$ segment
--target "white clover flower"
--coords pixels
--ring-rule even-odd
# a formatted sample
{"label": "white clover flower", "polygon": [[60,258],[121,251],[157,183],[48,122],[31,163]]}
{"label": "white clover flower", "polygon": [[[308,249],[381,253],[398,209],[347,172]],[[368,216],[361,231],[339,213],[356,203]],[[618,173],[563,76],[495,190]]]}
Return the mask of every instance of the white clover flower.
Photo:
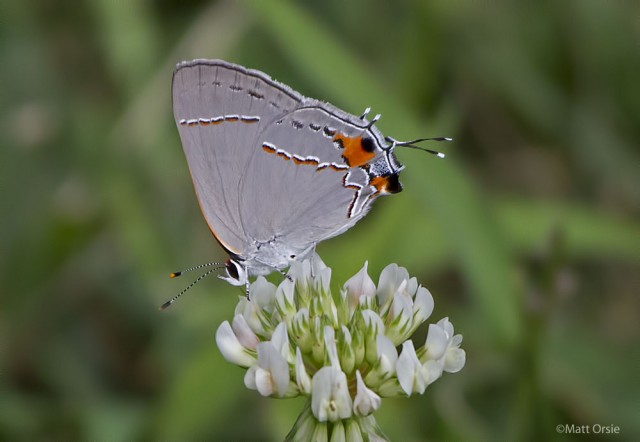
{"label": "white clover flower", "polygon": [[301,351],[298,346],[296,349],[296,363],[295,367],[296,379],[296,384],[300,392],[304,394],[309,394],[311,391],[311,379],[308,374],[303,361]]}
{"label": "white clover flower", "polygon": [[427,377],[424,369],[416,354],[412,341],[408,340],[403,343],[402,351],[398,359],[396,368],[398,381],[403,391],[409,396],[415,392],[423,394],[427,386]]}
{"label": "white clover flower", "polygon": [[366,381],[369,385],[377,387],[394,376],[396,373],[396,365],[398,358],[397,350],[389,338],[382,334],[378,334],[376,337],[376,351],[377,359],[372,368],[366,376]]}
{"label": "white clover flower", "polygon": [[227,361],[243,367],[251,367],[256,361],[256,357],[245,347],[241,344],[228,321],[224,321],[217,330],[216,335],[216,342],[223,356]]}
{"label": "white clover flower", "polygon": [[423,348],[423,354],[420,360],[425,364],[431,361],[431,370],[434,374],[439,371],[438,377],[445,371],[451,373],[456,373],[462,369],[466,361],[466,356],[465,351],[460,348],[462,341],[462,335],[454,335],[454,329],[448,318],[443,318],[436,324],[430,324],[428,333],[425,344]]}
{"label": "white clover flower", "polygon": [[352,413],[352,400],[348,388],[347,379],[345,373],[335,366],[325,366],[318,370],[312,378],[312,387],[311,404],[313,413],[319,422],[331,421],[332,422],[350,417]]}
{"label": "white clover flower", "polygon": [[250,286],[249,297],[239,300],[232,323],[224,321],[216,332],[217,345],[227,361],[246,368],[245,385],[265,396],[277,397],[310,396],[287,440],[387,440],[376,424],[373,414],[381,405],[383,397],[423,394],[429,386],[445,372],[454,373],[462,369],[465,363],[465,352],[460,347],[462,336],[454,335],[453,326],[447,318],[430,325],[425,343],[416,349],[410,337],[432,314],[435,305],[431,293],[408,274],[407,270],[394,264],[387,266],[381,273],[377,287],[367,273],[367,263],[343,285],[338,296],[334,297],[331,290],[331,271],[316,254],[309,260],[293,263],[286,278],[276,287],[261,276]]}
{"label": "white clover flower", "polygon": [[345,305],[347,305],[350,313],[349,320],[358,305],[362,305],[362,303],[366,303],[376,295],[376,288],[374,283],[367,273],[368,262],[365,262],[363,268],[351,278],[347,280],[343,287],[343,296],[348,297],[348,302],[343,301]]}
{"label": "white clover flower", "polygon": [[260,342],[257,348],[258,358],[257,365],[250,367],[245,376],[245,384],[248,388],[258,390],[261,395],[266,396],[274,395],[278,397],[284,397],[287,392],[289,384],[289,377],[287,361],[282,356],[276,347],[269,342]]}
{"label": "white clover flower", "polygon": [[356,371],[357,391],[353,405],[354,414],[361,416],[366,416],[377,410],[380,406],[381,402],[381,397],[373,391],[367,387],[363,380],[359,370]]}
{"label": "white clover flower", "polygon": [[240,315],[236,315],[234,318],[231,326],[235,335],[242,346],[248,349],[255,350],[258,343],[259,343],[259,339],[257,336],[249,326],[244,316]]}
{"label": "white clover flower", "polygon": [[410,337],[421,323],[430,317],[434,307],[434,302],[431,293],[425,288],[418,285],[416,277],[410,278],[406,269],[390,263],[381,273],[377,293],[380,314],[390,331],[385,334],[398,346]]}

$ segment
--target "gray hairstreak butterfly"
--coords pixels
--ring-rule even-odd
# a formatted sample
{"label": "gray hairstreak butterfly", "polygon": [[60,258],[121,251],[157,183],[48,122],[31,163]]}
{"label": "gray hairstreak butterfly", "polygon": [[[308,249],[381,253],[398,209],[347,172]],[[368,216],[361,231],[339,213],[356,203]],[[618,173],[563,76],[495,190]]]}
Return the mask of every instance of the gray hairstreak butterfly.
{"label": "gray hairstreak butterfly", "polygon": [[380,116],[367,120],[368,108],[362,116],[352,115],[330,104],[303,96],[289,87],[272,79],[264,73],[220,60],[194,60],[178,64],[174,73],[172,89],[174,115],[200,207],[213,235],[230,256],[225,265],[227,276],[221,277],[234,285],[246,285],[250,276],[264,275],[287,268],[293,260],[301,260],[311,256],[317,243],[345,232],[365,215],[379,196],[400,192],[402,187],[398,177],[403,167],[394,156],[394,148],[399,145],[414,147],[411,143],[422,141],[400,142],[382,135],[374,124]]}

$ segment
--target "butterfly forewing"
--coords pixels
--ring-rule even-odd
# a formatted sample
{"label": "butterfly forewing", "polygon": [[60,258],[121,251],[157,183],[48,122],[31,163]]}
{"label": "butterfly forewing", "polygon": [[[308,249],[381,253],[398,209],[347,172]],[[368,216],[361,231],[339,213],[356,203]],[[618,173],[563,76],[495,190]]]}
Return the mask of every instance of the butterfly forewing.
{"label": "butterfly forewing", "polygon": [[266,75],[221,61],[213,60],[196,60],[180,64],[176,69],[173,80],[173,102],[174,114],[200,206],[210,228],[216,237],[229,252],[242,256],[247,248],[247,239],[240,211],[240,182],[257,147],[257,136],[270,121],[296,107],[301,97],[289,89],[278,88]]}

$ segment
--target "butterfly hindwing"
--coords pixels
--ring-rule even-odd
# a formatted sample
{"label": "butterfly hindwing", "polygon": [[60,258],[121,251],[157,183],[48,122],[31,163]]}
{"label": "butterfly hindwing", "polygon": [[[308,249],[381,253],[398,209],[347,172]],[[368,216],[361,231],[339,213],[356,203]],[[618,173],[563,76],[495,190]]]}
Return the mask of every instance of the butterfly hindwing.
{"label": "butterfly hindwing", "polygon": [[[350,165],[349,158],[369,161],[383,155],[373,139],[372,153],[365,152],[358,156],[358,140],[374,138],[374,134],[361,119],[343,113],[339,117],[322,106],[326,106],[314,100],[307,100],[301,107],[277,120],[260,134],[258,141],[260,148],[249,163],[242,185],[244,197],[241,207],[241,213],[247,234],[259,243],[271,243],[274,247],[292,255],[305,251],[309,246],[343,232],[364,216],[375,196],[375,188],[370,187],[370,177],[363,164],[356,161],[354,166]],[[354,143],[346,152],[345,144]]]}

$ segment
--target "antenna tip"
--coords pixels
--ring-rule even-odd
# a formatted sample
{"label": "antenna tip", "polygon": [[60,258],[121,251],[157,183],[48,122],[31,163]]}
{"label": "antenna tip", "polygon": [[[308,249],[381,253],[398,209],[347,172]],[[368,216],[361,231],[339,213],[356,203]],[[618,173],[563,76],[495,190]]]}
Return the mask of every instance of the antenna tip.
{"label": "antenna tip", "polygon": [[448,137],[444,137],[444,140],[447,141],[453,141],[453,138]]}
{"label": "antenna tip", "polygon": [[167,308],[172,305],[173,301],[174,300],[169,300],[162,304],[158,309],[159,311],[163,311]]}
{"label": "antenna tip", "polygon": [[439,158],[445,158],[445,154],[440,152],[438,152],[437,155]]}
{"label": "antenna tip", "polygon": [[181,276],[182,272],[173,272],[169,274],[170,278],[175,278]]}

